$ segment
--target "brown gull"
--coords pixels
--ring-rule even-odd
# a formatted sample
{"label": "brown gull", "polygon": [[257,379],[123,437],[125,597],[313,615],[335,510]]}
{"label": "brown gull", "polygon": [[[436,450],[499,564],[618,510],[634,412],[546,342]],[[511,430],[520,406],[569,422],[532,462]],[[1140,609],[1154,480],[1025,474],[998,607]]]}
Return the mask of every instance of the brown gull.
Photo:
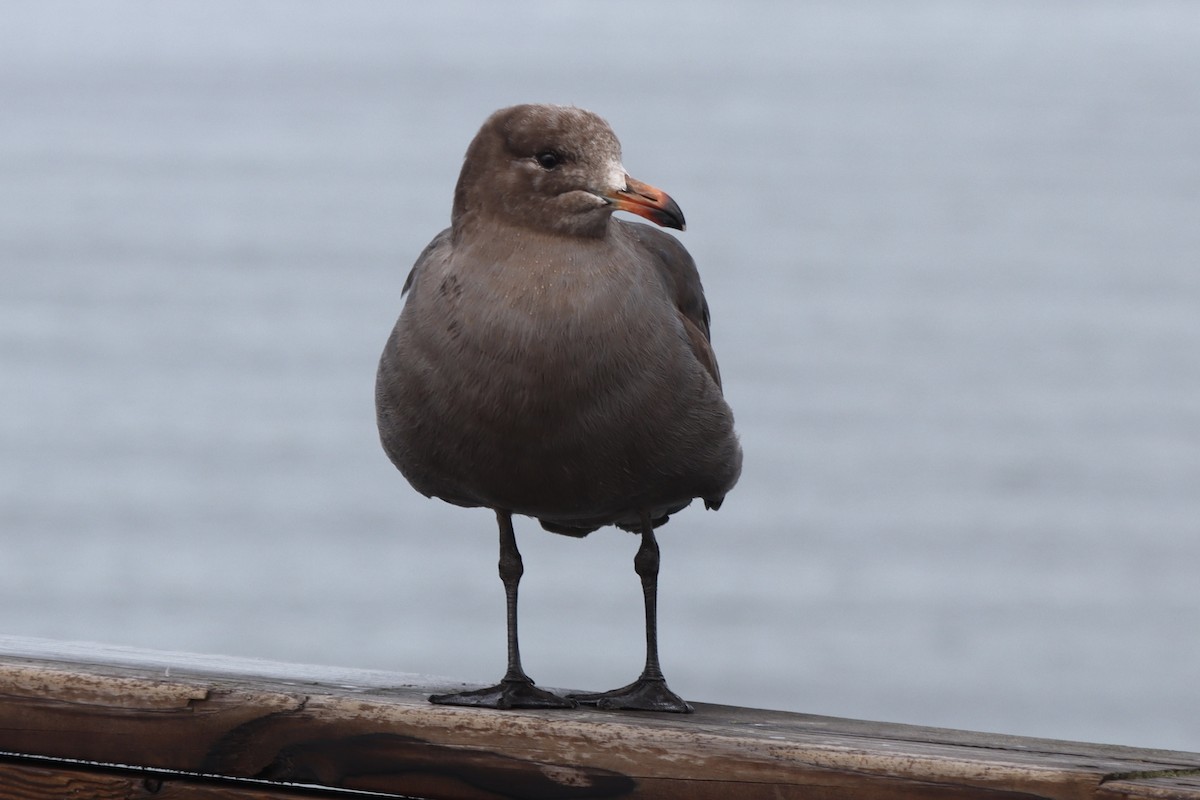
{"label": "brown gull", "polygon": [[[617,138],[605,120],[581,108],[522,104],[495,112],[483,125],[468,148],[454,195],[451,224],[422,251],[404,285],[405,304],[379,363],[376,390],[378,428],[386,454],[417,491],[456,505],[494,509],[501,533],[499,571],[507,599],[508,669],[498,686],[429,698],[435,703],[507,708],[573,706],[576,701],[611,708],[690,712],[690,707],[665,682],[658,659],[656,599],[659,552],[654,529],[697,497],[714,510],[739,478],[742,456],[710,341],[708,308],[694,261],[677,239],[655,227],[613,218],[615,210],[632,212],[661,226],[684,230],[683,212],[667,194],[626,174]],[[646,666],[638,681],[610,692],[563,697],[536,687],[521,666],[517,630],[517,590],[523,567],[512,525],[512,514],[534,517],[551,532],[580,537],[608,524],[641,534],[634,565],[644,590],[647,649]]]}

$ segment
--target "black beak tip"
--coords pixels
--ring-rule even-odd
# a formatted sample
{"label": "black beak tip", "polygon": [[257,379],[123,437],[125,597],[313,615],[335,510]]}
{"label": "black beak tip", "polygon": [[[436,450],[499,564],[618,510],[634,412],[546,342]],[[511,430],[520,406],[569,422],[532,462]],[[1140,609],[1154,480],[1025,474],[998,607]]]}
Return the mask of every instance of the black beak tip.
{"label": "black beak tip", "polygon": [[660,214],[658,221],[661,226],[684,231],[686,227],[685,218],[681,209],[672,198]]}

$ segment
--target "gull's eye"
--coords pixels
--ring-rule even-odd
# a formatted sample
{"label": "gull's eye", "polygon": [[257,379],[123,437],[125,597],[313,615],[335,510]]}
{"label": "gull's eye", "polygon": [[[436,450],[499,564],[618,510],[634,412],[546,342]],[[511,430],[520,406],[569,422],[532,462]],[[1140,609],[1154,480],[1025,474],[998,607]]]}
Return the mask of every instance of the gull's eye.
{"label": "gull's eye", "polygon": [[552,170],[561,164],[564,159],[559,153],[552,151],[544,151],[535,155],[535,159],[542,168],[548,170]]}

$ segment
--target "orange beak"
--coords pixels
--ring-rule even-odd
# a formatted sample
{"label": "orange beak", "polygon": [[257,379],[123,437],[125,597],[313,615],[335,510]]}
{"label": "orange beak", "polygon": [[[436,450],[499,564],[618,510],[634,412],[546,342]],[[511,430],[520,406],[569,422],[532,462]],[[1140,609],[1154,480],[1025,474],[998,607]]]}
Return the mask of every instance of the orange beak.
{"label": "orange beak", "polygon": [[653,186],[636,180],[626,174],[626,188],[612,193],[605,196],[618,208],[643,217],[661,226],[681,230],[685,230],[685,222],[683,214],[677,203],[663,191]]}

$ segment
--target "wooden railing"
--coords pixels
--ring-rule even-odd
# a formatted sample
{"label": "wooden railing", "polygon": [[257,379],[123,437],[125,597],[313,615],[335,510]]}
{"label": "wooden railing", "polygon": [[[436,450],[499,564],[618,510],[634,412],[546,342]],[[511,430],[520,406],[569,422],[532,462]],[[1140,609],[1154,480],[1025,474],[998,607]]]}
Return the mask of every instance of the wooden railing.
{"label": "wooden railing", "polygon": [[1200,754],[1045,740],[879,723],[697,703],[694,715],[562,711],[494,711],[430,705],[425,695],[451,687],[447,682],[394,673],[356,671],[0,637],[0,799],[122,798],[278,800],[301,797],[533,798],[1064,798],[1172,798],[1200,800]]}

